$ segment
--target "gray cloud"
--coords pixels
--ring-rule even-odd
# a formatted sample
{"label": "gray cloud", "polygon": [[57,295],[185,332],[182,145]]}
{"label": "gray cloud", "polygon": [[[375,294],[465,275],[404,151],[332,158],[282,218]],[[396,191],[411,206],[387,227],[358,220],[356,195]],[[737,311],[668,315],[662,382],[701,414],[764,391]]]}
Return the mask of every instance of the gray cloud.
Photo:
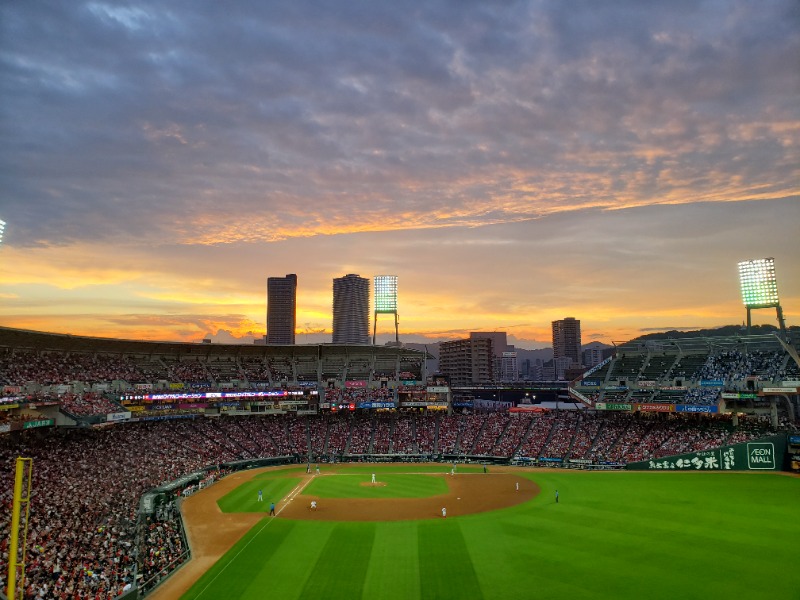
{"label": "gray cloud", "polygon": [[798,98],[800,87],[800,19],[796,2],[778,0],[755,3],[526,2],[326,3],[229,5],[215,2],[169,3],[38,2],[6,3],[1,8],[0,56],[2,218],[10,223],[9,244],[67,243],[80,238],[204,241],[281,239],[289,230],[311,235],[345,230],[362,221],[367,229],[509,222],[580,207],[784,197],[796,193]]}

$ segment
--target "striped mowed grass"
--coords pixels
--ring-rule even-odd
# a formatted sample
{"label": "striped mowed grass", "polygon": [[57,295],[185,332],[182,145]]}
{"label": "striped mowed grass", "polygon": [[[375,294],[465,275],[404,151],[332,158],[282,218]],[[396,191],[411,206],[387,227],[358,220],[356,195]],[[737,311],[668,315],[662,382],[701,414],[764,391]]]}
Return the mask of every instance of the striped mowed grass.
{"label": "striped mowed grass", "polygon": [[[800,575],[795,554],[800,542],[800,479],[773,474],[725,473],[662,473],[542,471],[520,469],[517,473],[536,482],[543,492],[528,503],[501,510],[455,518],[396,522],[327,522],[264,518],[182,597],[188,599],[235,598],[420,599],[639,598],[755,599],[800,598]],[[420,467],[366,465],[327,480],[352,480],[355,495],[363,492],[358,482],[373,472],[381,477],[419,471]],[[555,489],[559,489],[560,503],[555,502]]]}

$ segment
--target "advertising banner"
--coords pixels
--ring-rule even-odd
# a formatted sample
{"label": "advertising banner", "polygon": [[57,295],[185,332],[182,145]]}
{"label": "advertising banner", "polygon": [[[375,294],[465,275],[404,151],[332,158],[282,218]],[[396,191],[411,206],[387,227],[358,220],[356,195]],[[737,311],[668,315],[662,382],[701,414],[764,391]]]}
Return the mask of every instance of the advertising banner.
{"label": "advertising banner", "polygon": [[701,380],[699,383],[701,387],[720,387],[724,385],[724,381],[720,379],[713,379],[709,380]]}
{"label": "advertising banner", "polygon": [[509,410],[510,413],[541,413],[547,410],[537,405],[527,405],[521,404],[514,407]]}
{"label": "advertising banner", "polygon": [[775,387],[765,387],[762,391],[767,394],[790,394],[796,392],[796,389],[789,388],[785,387],[773,388]]}
{"label": "advertising banner", "polygon": [[587,387],[599,387],[600,385],[600,381],[598,380],[582,380],[580,385]]}
{"label": "advertising banner", "polygon": [[633,411],[633,405],[626,403],[615,403],[597,402],[595,405],[595,409],[600,410],[623,411]]}
{"label": "advertising banner", "polygon": [[8,404],[0,404],[0,410],[9,410],[14,409],[19,407],[19,404],[15,403],[12,403]]}
{"label": "advertising banner", "polygon": [[449,387],[445,386],[429,386],[426,388],[426,392],[430,394],[444,393],[445,394],[449,392]]}
{"label": "advertising banner", "polygon": [[367,388],[367,381],[363,380],[346,380],[345,383],[345,388]]}
{"label": "advertising banner", "polygon": [[679,405],[681,404],[675,406],[675,412],[699,413],[703,413],[714,414],[718,412],[718,406],[702,405]]}
{"label": "advertising banner", "polygon": [[480,410],[493,411],[508,411],[512,406],[512,402],[508,401],[497,401],[493,400],[477,398],[473,400],[473,407]]}
{"label": "advertising banner", "polygon": [[357,403],[357,408],[362,409],[384,409],[395,408],[394,402],[363,402],[361,403]]}
{"label": "advertising banner", "polygon": [[791,387],[800,388],[800,380],[786,380],[781,383],[782,386],[787,387]]}
{"label": "advertising banner", "polygon": [[120,412],[114,413],[107,414],[107,422],[115,422],[127,420],[131,418],[131,412]]}
{"label": "advertising banner", "polygon": [[1,424],[0,425],[0,433],[6,433],[10,431],[12,426],[8,423],[3,423]]}
{"label": "advertising banner", "polygon": [[22,391],[20,386],[14,386],[8,385],[3,387],[3,393],[10,394],[18,394]]}
{"label": "advertising banner", "polygon": [[793,435],[789,435],[789,444],[792,445],[800,445],[800,435],[792,434]]}
{"label": "advertising banner", "polygon": [[768,442],[752,442],[747,444],[748,469],[753,470],[776,470],[777,462],[775,452],[775,447],[774,443]]}
{"label": "advertising banner", "polygon": [[674,412],[675,408],[675,405],[667,403],[642,403],[638,405],[638,410],[642,412]]}
{"label": "advertising banner", "polygon": [[782,469],[786,450],[786,435],[779,435],[763,439],[756,442],[747,442],[714,449],[683,454],[646,461],[630,463],[625,467],[630,470],[711,471],[728,470],[732,471],[769,470],[776,471]]}
{"label": "advertising banner", "polygon": [[30,421],[23,423],[23,429],[27,430],[28,429],[43,427],[51,426],[55,423],[53,419],[39,419],[41,420]]}

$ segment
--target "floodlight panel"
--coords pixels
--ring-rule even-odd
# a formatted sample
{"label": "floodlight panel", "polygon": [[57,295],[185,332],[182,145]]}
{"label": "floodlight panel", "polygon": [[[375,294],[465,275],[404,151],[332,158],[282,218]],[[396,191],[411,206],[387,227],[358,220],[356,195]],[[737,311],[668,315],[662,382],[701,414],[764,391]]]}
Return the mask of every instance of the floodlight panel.
{"label": "floodlight panel", "polygon": [[2,220],[0,220],[0,243],[2,243],[3,236],[6,223]]}
{"label": "floodlight panel", "polygon": [[766,258],[739,262],[740,286],[744,305],[749,308],[761,308],[778,306],[779,302],[773,258]]}
{"label": "floodlight panel", "polygon": [[374,301],[375,313],[397,313],[397,276],[383,275],[374,277]]}

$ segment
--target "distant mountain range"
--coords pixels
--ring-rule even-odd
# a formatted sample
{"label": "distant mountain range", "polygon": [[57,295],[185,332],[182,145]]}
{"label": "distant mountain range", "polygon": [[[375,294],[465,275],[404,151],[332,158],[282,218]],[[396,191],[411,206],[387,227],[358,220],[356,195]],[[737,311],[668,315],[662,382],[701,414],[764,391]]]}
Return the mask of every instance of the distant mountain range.
{"label": "distant mountain range", "polygon": [[[711,329],[703,329],[688,331],[682,331],[674,330],[643,335],[633,339],[631,342],[639,341],[694,338],[707,337],[724,337],[742,335],[746,333],[746,328],[742,325],[730,325]],[[771,325],[756,325],[751,327],[750,335],[766,335],[778,332],[778,327]],[[787,329],[793,337],[800,335],[800,326],[792,326]]]}

